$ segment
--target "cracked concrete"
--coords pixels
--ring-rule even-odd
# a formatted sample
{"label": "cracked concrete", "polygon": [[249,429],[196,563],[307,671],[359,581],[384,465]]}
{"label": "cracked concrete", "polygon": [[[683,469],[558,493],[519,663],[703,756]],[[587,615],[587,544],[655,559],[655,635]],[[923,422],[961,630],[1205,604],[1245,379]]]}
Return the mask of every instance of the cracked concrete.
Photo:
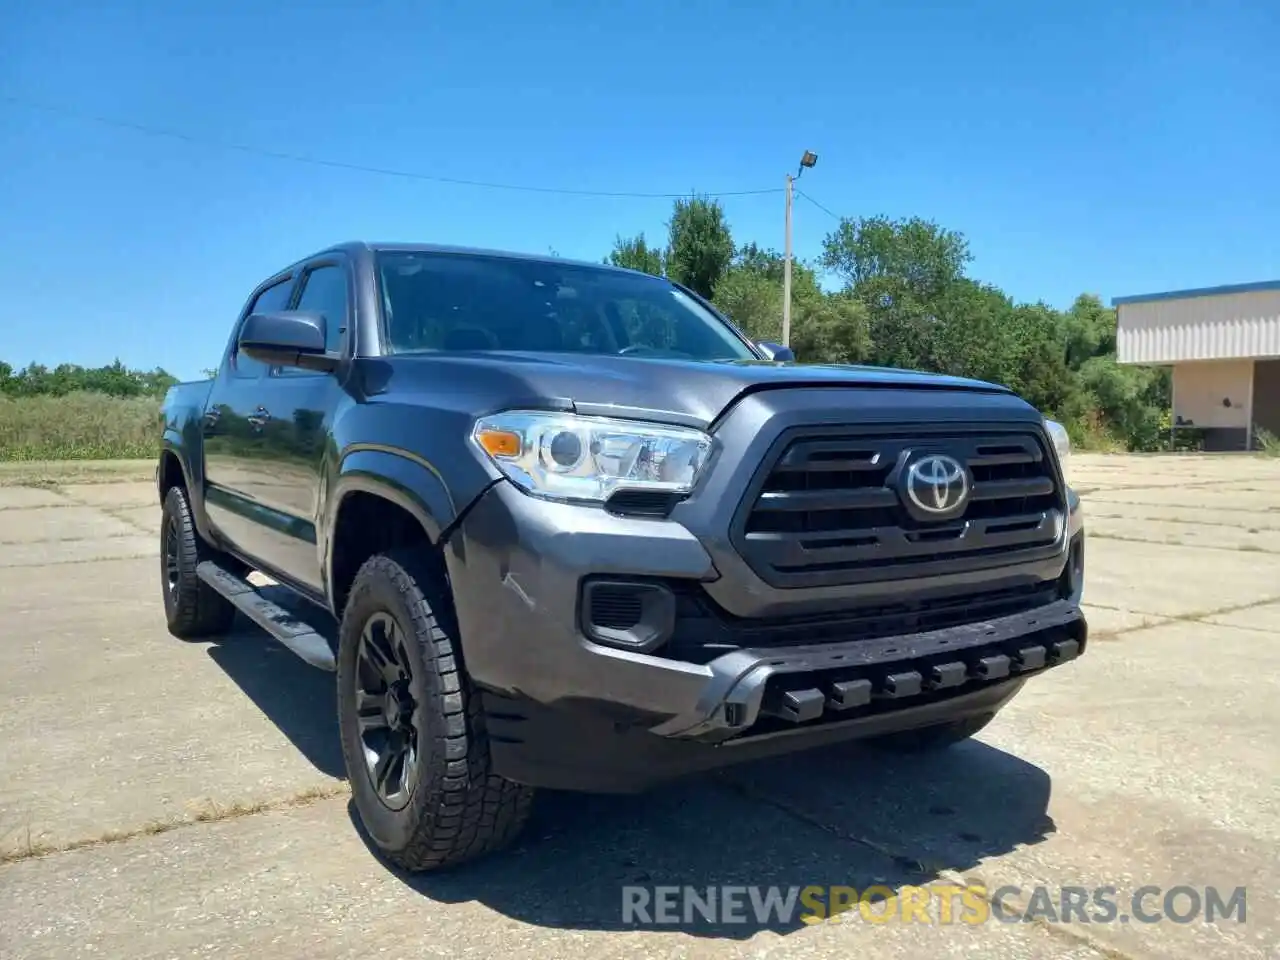
{"label": "cracked concrete", "polygon": [[[0,470],[0,698],[0,942],[0,955],[172,957],[522,956],[685,957],[968,956],[986,958],[1273,958],[1280,938],[1277,902],[1280,650],[1266,642],[1280,627],[1280,557],[1272,550],[1280,509],[1280,464],[1246,457],[1076,457],[1072,467],[1090,526],[1086,604],[1096,642],[1082,660],[1032,683],[977,738],[934,759],[880,756],[854,746],[754,765],[635,797],[543,795],[529,830],[512,852],[443,876],[407,878],[388,870],[368,850],[351,818],[334,728],[332,676],[313,671],[246,623],[212,643],[181,643],[166,633],[160,610],[156,504],[141,465],[114,484],[110,466],[80,467],[64,486],[53,466],[18,475]],[[1247,888],[1247,922],[878,924],[853,913],[824,923],[627,928],[620,915],[623,884],[885,885],[899,891],[968,877],[1020,904],[1041,886],[1056,900],[1073,887],[1115,886],[1121,903],[1141,885]]]}

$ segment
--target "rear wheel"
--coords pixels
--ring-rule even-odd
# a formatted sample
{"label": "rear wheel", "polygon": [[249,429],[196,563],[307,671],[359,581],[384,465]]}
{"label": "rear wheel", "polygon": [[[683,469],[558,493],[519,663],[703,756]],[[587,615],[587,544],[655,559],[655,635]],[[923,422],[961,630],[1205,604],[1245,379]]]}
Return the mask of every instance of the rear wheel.
{"label": "rear wheel", "polygon": [[163,502],[160,551],[160,574],[167,626],[172,634],[185,640],[223,633],[230,629],[235,616],[235,607],[196,575],[197,564],[205,560],[219,560],[219,554],[203,540],[195,526],[186,490],[178,485],[169,489]]}
{"label": "rear wheel", "polygon": [[995,717],[994,712],[964,718],[960,720],[892,733],[867,740],[867,745],[880,749],[908,753],[925,753],[943,750],[968,739],[988,725]]}
{"label": "rear wheel", "polygon": [[403,550],[374,556],[357,573],[343,613],[338,654],[338,708],[343,751],[354,802],[366,832],[386,859],[408,870],[419,871],[451,866],[500,849],[515,839],[528,818],[533,794],[530,788],[508,781],[491,771],[488,744],[479,697],[466,676],[455,643],[438,612],[447,606],[442,587],[414,550]]}

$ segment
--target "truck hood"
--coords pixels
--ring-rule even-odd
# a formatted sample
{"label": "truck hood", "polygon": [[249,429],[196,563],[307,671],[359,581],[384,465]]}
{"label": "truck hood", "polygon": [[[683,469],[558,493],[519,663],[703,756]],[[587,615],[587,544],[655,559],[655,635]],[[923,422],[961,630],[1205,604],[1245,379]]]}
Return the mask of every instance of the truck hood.
{"label": "truck hood", "polygon": [[703,427],[711,425],[741,397],[766,388],[837,388],[933,390],[1009,394],[1008,388],[976,380],[883,367],[789,363],[760,360],[697,361],[560,353],[452,353],[402,354],[370,362],[368,385],[374,394],[390,388],[398,396],[421,389],[437,396],[443,390],[457,402],[473,402],[473,412],[521,406],[564,409],[592,415],[636,417]]}

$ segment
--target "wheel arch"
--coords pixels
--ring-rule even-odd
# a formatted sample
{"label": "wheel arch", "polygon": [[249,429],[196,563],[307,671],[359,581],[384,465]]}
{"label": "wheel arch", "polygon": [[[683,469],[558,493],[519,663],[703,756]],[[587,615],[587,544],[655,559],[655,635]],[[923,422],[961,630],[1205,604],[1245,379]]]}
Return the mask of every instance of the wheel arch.
{"label": "wheel arch", "polygon": [[342,473],[331,497],[332,506],[328,523],[324,558],[326,591],[334,616],[340,618],[352,583],[362,564],[375,554],[406,547],[421,547],[430,572],[447,591],[448,579],[440,542],[442,527],[430,509],[413,491],[397,484],[382,475],[359,469],[348,469]]}

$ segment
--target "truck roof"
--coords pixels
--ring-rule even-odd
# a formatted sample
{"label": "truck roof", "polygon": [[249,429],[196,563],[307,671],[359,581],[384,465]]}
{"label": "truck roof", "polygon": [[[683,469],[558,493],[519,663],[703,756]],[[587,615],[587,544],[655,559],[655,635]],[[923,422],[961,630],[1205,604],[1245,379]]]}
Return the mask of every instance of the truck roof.
{"label": "truck roof", "polygon": [[602,262],[579,260],[551,254],[538,254],[486,248],[422,242],[380,242],[353,240],[332,245],[302,258],[298,262],[311,259],[326,253],[339,251],[351,254],[370,252],[429,253],[459,254],[543,262],[557,262],[577,266],[622,273],[647,275],[639,271]]}

